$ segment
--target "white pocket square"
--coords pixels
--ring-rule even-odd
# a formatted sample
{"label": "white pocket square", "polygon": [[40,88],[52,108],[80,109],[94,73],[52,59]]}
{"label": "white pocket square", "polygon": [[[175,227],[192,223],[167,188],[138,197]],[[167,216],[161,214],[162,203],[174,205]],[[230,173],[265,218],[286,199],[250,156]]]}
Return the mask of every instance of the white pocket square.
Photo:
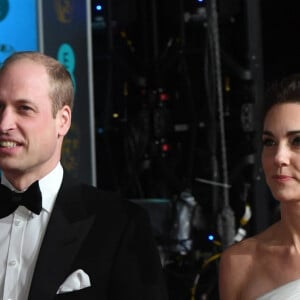
{"label": "white pocket square", "polygon": [[79,269],[80,270],[77,270],[68,276],[64,282],[59,288],[57,292],[57,294],[60,294],[74,291],[83,289],[91,286],[90,280],[89,277],[83,270]]}

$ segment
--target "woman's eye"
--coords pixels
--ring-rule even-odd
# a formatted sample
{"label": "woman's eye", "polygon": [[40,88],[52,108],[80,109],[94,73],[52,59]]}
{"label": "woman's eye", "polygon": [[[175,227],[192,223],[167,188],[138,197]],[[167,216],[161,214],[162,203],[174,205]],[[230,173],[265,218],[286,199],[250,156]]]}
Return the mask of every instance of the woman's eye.
{"label": "woman's eye", "polygon": [[269,147],[275,145],[275,141],[269,138],[264,138],[266,139],[263,139],[262,143],[264,147]]}
{"label": "woman's eye", "polygon": [[298,136],[294,138],[292,142],[293,145],[300,147],[300,136]]}

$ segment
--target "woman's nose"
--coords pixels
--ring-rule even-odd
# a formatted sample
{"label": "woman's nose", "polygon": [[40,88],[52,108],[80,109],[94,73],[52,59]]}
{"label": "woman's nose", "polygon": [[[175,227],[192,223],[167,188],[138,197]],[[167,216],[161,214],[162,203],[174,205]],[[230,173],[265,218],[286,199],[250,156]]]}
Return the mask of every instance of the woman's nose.
{"label": "woman's nose", "polygon": [[290,164],[289,163],[289,157],[290,157],[288,148],[284,145],[279,145],[275,154],[274,160],[276,164],[276,165],[281,166]]}

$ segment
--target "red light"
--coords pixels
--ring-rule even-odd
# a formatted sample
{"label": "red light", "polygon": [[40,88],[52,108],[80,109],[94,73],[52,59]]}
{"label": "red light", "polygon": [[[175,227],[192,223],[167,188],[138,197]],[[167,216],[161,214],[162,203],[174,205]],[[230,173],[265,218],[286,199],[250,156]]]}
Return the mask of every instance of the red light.
{"label": "red light", "polygon": [[168,152],[170,149],[170,145],[166,143],[164,143],[164,145],[163,143],[161,147],[163,152]]}
{"label": "red light", "polygon": [[166,93],[161,93],[159,97],[161,101],[168,101],[169,99],[169,95]]}

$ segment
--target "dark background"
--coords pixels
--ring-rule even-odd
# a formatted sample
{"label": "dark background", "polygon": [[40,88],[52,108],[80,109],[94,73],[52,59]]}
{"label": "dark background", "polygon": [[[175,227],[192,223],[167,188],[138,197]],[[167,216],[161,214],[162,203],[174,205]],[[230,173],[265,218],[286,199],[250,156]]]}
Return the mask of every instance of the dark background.
{"label": "dark background", "polygon": [[[238,231],[244,233],[241,238],[257,233],[276,220],[278,216],[277,204],[266,189],[260,164],[260,143],[259,120],[265,88],[273,81],[293,72],[299,72],[300,68],[298,33],[300,22],[297,1],[222,0],[218,1],[174,0],[125,0],[93,1],[92,8],[93,30],[93,47],[98,186],[104,189],[119,191],[123,196],[144,206],[149,211],[158,243],[170,290],[171,300],[198,299],[218,299],[217,290],[218,257],[224,248],[236,240]],[[251,210],[251,217],[241,220],[245,212]],[[102,10],[96,10],[96,4],[101,5]]]}

